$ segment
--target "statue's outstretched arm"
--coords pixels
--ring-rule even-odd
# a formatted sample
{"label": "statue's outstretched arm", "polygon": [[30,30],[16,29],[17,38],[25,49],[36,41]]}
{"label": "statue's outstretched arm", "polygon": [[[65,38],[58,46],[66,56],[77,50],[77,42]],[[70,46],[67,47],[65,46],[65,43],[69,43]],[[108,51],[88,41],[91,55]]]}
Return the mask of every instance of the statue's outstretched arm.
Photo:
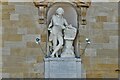
{"label": "statue's outstretched arm", "polygon": [[68,24],[65,18],[64,21],[64,25],[67,26],[68,26]]}

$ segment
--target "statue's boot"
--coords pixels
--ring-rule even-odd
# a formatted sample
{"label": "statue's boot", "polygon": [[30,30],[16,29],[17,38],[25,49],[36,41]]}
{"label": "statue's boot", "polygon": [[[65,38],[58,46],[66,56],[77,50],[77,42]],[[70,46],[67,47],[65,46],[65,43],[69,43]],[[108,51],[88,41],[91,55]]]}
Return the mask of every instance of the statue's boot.
{"label": "statue's boot", "polygon": [[51,57],[55,57],[55,54],[57,58],[58,57],[58,53],[57,51],[54,55],[53,53],[49,56]]}
{"label": "statue's boot", "polygon": [[52,54],[49,56],[53,58],[54,56],[54,54]]}

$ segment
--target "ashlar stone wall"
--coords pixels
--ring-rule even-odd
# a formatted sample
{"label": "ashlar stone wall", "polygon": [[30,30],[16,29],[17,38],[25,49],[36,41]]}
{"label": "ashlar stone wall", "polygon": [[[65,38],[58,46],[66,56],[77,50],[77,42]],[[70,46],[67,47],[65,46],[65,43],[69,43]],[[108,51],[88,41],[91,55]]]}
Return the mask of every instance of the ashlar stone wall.
{"label": "ashlar stone wall", "polygon": [[[40,46],[35,43],[35,38],[39,36],[40,36],[42,40],[41,41],[42,48],[44,49],[44,52],[46,52],[46,48],[47,26],[43,24],[39,24],[38,21],[38,10],[34,5],[32,2],[3,2],[1,6],[2,10],[2,28],[0,28],[2,30],[1,34],[2,40],[1,38],[2,50],[2,76],[5,78],[39,78],[44,77],[44,67],[43,60],[44,56],[42,50],[41,52]],[[114,70],[118,69],[118,4],[116,3],[107,3],[109,2],[103,3],[96,3],[92,2],[92,3],[89,9],[88,9],[86,18],[87,20],[87,24],[86,26],[80,25],[79,28],[80,36],[79,40],[80,54],[81,55],[85,47],[85,39],[86,37],[90,38],[91,42],[91,43],[87,48],[84,55],[81,56],[82,61],[86,70],[86,77],[89,78],[117,78],[119,73]]]}

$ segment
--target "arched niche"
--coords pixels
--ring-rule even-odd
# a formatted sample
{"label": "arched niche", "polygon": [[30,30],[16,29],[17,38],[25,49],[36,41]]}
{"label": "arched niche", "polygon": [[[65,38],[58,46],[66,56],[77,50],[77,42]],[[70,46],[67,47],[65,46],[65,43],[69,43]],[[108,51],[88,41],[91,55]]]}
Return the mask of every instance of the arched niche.
{"label": "arched niche", "polygon": [[[47,10],[46,14],[47,18],[46,22],[47,20],[47,27],[49,25],[52,15],[54,15],[56,10],[58,7],[62,7],[64,10],[64,15],[63,15],[66,20],[67,20],[68,24],[73,24],[71,25],[77,29],[77,34],[73,44],[75,53],[76,56],[79,57],[78,41],[77,37],[78,39],[78,35],[79,29],[78,31],[79,27],[79,17],[77,9],[73,4],[65,2],[58,2],[54,3],[50,6],[49,7]],[[47,51],[49,54],[49,47],[47,44]],[[49,32],[48,35],[47,37],[49,37]]]}
{"label": "arched niche", "polygon": [[68,23],[73,25],[73,26],[77,28],[78,26],[78,13],[76,9],[73,5],[69,3],[64,3],[66,2],[62,3],[64,2],[57,2],[55,3],[48,8],[47,13],[47,23],[49,23],[51,18],[54,13],[55,15],[55,12],[58,7],[62,7],[64,10],[65,11],[63,17],[64,15],[64,19],[65,17]]}

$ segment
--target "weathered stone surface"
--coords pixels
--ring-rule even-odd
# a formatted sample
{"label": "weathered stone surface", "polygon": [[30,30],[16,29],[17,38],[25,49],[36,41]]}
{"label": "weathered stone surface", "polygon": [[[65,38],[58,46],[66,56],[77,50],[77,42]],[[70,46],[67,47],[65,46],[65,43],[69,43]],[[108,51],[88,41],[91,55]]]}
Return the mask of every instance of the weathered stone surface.
{"label": "weathered stone surface", "polygon": [[2,73],[2,78],[9,78],[10,77],[10,73]]}
{"label": "weathered stone surface", "polygon": [[[0,44],[2,48],[1,50],[2,52],[2,59],[4,66],[0,71],[4,70],[3,71],[3,77],[8,78],[14,78],[18,77],[22,78],[44,78],[43,68],[43,64],[41,64],[41,62],[43,63],[43,53],[38,45],[34,43],[36,37],[40,36],[42,40],[41,44],[44,51],[46,52],[47,25],[43,24],[39,24],[38,21],[39,17],[38,16],[38,10],[34,5],[33,3],[29,2],[30,3],[22,2],[2,2],[1,9],[0,11],[2,11],[0,14],[1,14],[0,18],[2,19],[0,21],[1,25],[0,30],[1,30],[0,34],[4,34],[0,36]],[[79,41],[80,39],[80,46],[79,44],[80,50],[80,54],[82,54],[83,50],[85,47],[85,37],[89,37],[92,43],[88,46],[85,54],[81,56],[82,61],[86,70],[87,79],[88,78],[116,78],[118,77],[118,73],[114,71],[117,67],[118,61],[118,31],[118,21],[119,23],[118,16],[118,10],[117,12],[118,7],[118,3],[106,3],[102,2],[96,3],[96,2],[91,4],[90,9],[89,7],[86,15],[87,15],[87,26],[79,25],[79,30],[80,36]],[[34,71],[33,63],[34,64],[38,64],[37,69],[39,71]],[[112,0],[107,0],[110,1]],[[118,0],[113,0],[116,1]],[[9,58],[9,63],[8,61]]]}
{"label": "weathered stone surface", "polygon": [[47,58],[43,59],[45,60],[45,78],[81,78],[81,59],[69,58]]}
{"label": "weathered stone surface", "polygon": [[97,16],[96,18],[96,22],[107,22],[107,16]]}
{"label": "weathered stone surface", "polygon": [[23,38],[21,39],[25,42],[31,42],[29,41],[34,42],[35,42],[36,37],[40,37],[40,34],[34,34],[36,35],[32,34],[27,34],[22,36]]}
{"label": "weathered stone surface", "polygon": [[104,30],[118,30],[118,23],[114,22],[116,23],[106,22],[105,22],[103,26],[104,28]]}
{"label": "weathered stone surface", "polygon": [[98,35],[93,37],[93,42],[96,43],[109,43],[109,37],[108,37],[105,35]]}
{"label": "weathered stone surface", "polygon": [[41,62],[34,64],[33,68],[34,66],[34,72],[43,73],[44,73],[44,63],[39,63]]}
{"label": "weathered stone surface", "polygon": [[27,47],[30,48],[40,48],[40,46],[34,42],[27,42]]}
{"label": "weathered stone surface", "polygon": [[2,51],[2,55],[10,55],[10,48],[5,47],[1,49]]}
{"label": "weathered stone surface", "polygon": [[11,14],[10,16],[10,20],[19,20],[19,14]]}
{"label": "weathered stone surface", "polygon": [[17,34],[27,34],[27,28],[18,28],[17,30]]}
{"label": "weathered stone surface", "polygon": [[2,20],[9,20],[10,18],[10,14],[2,14]]}
{"label": "weathered stone surface", "polygon": [[116,49],[99,49],[97,50],[97,54],[100,58],[101,57],[105,58],[109,56],[109,57],[113,58],[117,58],[118,54],[118,50]]}
{"label": "weathered stone surface", "polygon": [[4,34],[3,37],[4,40],[9,41],[22,41],[22,35],[18,34]]}
{"label": "weathered stone surface", "polygon": [[15,5],[2,5],[2,13],[8,13],[16,11],[15,10]]}
{"label": "weathered stone surface", "polygon": [[26,43],[21,41],[5,41],[4,43],[4,47],[13,48],[17,48],[15,47],[21,48],[25,48],[26,47]]}
{"label": "weathered stone surface", "polygon": [[[9,34],[11,34],[14,38],[15,33],[16,35],[17,33],[17,28],[9,27],[10,28],[6,27],[8,28],[3,27],[3,34],[6,34],[5,36]],[[13,34],[14,35],[12,35],[12,34]],[[4,36],[5,35],[3,35],[3,36]],[[16,37],[16,36],[15,35],[15,37]],[[11,36],[11,38],[12,38],[12,37]]]}
{"label": "weathered stone surface", "polygon": [[97,56],[96,51],[96,49],[92,49],[88,48],[87,50],[86,48],[85,55],[86,56]]}

